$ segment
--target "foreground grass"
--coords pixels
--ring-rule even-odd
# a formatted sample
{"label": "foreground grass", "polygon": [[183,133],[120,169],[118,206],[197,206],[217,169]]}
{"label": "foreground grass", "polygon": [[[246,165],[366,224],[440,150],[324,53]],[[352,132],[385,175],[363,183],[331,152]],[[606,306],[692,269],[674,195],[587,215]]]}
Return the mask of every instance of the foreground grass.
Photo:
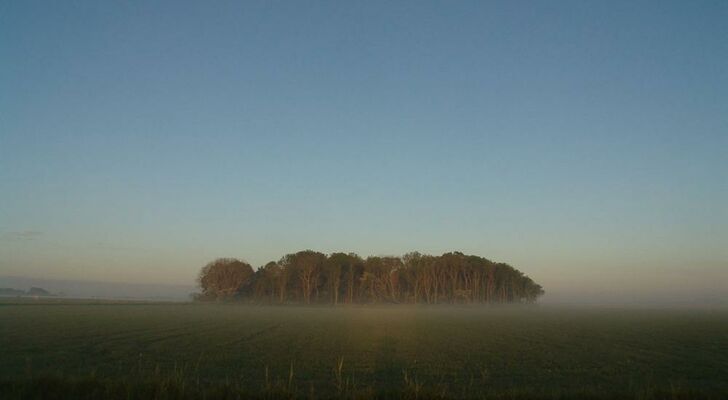
{"label": "foreground grass", "polygon": [[232,381],[203,384],[195,378],[173,375],[155,376],[142,379],[125,379],[91,376],[83,377],[54,375],[9,381],[0,381],[0,391],[3,399],[160,399],[303,399],[330,398],[353,399],[516,399],[592,399],[596,400],[605,399],[726,399],[726,391],[685,388],[674,385],[667,387],[648,386],[605,391],[587,387],[545,391],[534,388],[490,389],[471,386],[459,387],[450,387],[444,384],[432,386],[421,385],[404,377],[401,384],[385,389],[377,389],[372,386],[345,385],[335,390],[318,390],[312,384],[302,389],[289,381],[280,380],[257,388],[253,388]]}
{"label": "foreground grass", "polygon": [[70,304],[20,305],[0,305],[0,397],[11,399],[87,398],[162,399],[193,398],[388,398],[599,399],[615,398],[638,399],[728,398],[728,312],[704,310],[647,310],[526,308],[498,307],[361,307],[357,308],[251,307],[233,305],[157,304]]}

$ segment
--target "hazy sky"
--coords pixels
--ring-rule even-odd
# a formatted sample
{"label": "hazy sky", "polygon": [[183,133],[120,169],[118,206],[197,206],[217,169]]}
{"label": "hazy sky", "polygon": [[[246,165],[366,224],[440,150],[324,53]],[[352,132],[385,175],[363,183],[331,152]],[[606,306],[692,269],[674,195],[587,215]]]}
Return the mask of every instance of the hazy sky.
{"label": "hazy sky", "polygon": [[243,1],[185,2],[17,1],[0,2],[0,275],[135,282],[191,283],[202,264],[218,256],[240,257],[257,266],[299,249],[354,251],[362,255],[459,250],[510,263],[530,275],[552,294],[637,291],[728,291],[728,2],[505,1],[379,2]]}

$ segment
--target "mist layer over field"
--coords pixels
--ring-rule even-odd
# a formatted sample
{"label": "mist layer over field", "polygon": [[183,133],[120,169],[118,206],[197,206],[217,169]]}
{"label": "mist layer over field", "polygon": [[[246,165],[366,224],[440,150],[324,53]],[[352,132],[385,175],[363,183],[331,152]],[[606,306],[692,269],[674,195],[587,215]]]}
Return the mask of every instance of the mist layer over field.
{"label": "mist layer over field", "polygon": [[22,382],[41,376],[62,374],[63,379],[91,376],[126,382],[174,373],[190,388],[220,385],[254,393],[277,387],[294,394],[330,396],[347,391],[373,394],[412,390],[456,396],[514,393],[553,395],[629,396],[651,389],[690,391],[695,395],[728,395],[728,309],[659,310],[600,308],[407,306],[335,308],[327,307],[258,307],[235,305],[147,304],[88,304],[80,303],[0,305],[0,374],[4,391],[16,393]]}

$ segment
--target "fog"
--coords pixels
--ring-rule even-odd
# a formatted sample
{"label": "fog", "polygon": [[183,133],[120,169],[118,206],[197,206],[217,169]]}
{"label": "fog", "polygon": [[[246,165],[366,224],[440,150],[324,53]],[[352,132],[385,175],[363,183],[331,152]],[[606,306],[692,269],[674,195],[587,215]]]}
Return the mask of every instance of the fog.
{"label": "fog", "polygon": [[717,266],[712,267],[678,268],[668,268],[616,269],[554,271],[553,275],[538,278],[545,288],[545,294],[539,301],[544,304],[575,304],[674,305],[713,305],[728,304],[728,268]]}
{"label": "fog", "polygon": [[32,287],[37,287],[47,290],[53,295],[61,295],[66,298],[89,298],[112,299],[139,299],[167,301],[185,301],[190,299],[190,295],[196,288],[192,285],[137,284],[131,283],[105,282],[95,281],[69,280],[41,279],[34,278],[2,276],[0,280],[0,288],[7,288],[27,290]]}
{"label": "fog", "polygon": [[[689,278],[678,279],[667,273],[654,278],[650,286],[641,279],[635,279],[630,283],[613,279],[605,279],[605,284],[601,286],[572,279],[552,282],[545,285],[546,294],[539,299],[538,304],[550,306],[646,306],[672,307],[711,306],[728,306],[728,271],[718,270]],[[184,285],[174,285],[155,283],[144,284],[134,283],[95,281],[48,279],[11,276],[0,276],[0,288],[9,288],[27,290],[32,287],[40,287],[56,295],[61,294],[67,298],[84,298],[177,301],[190,301],[190,294],[200,290],[194,284]]]}

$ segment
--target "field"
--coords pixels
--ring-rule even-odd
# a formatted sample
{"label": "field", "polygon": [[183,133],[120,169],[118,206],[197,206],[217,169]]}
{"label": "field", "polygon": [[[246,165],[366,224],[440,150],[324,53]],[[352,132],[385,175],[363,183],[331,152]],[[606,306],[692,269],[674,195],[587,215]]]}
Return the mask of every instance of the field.
{"label": "field", "polygon": [[255,397],[324,398],[333,397],[362,398],[728,398],[728,310],[695,310],[528,307],[450,307],[378,306],[350,308],[312,307],[261,307],[234,305],[52,302],[6,300],[0,303],[0,398],[238,398]]}

